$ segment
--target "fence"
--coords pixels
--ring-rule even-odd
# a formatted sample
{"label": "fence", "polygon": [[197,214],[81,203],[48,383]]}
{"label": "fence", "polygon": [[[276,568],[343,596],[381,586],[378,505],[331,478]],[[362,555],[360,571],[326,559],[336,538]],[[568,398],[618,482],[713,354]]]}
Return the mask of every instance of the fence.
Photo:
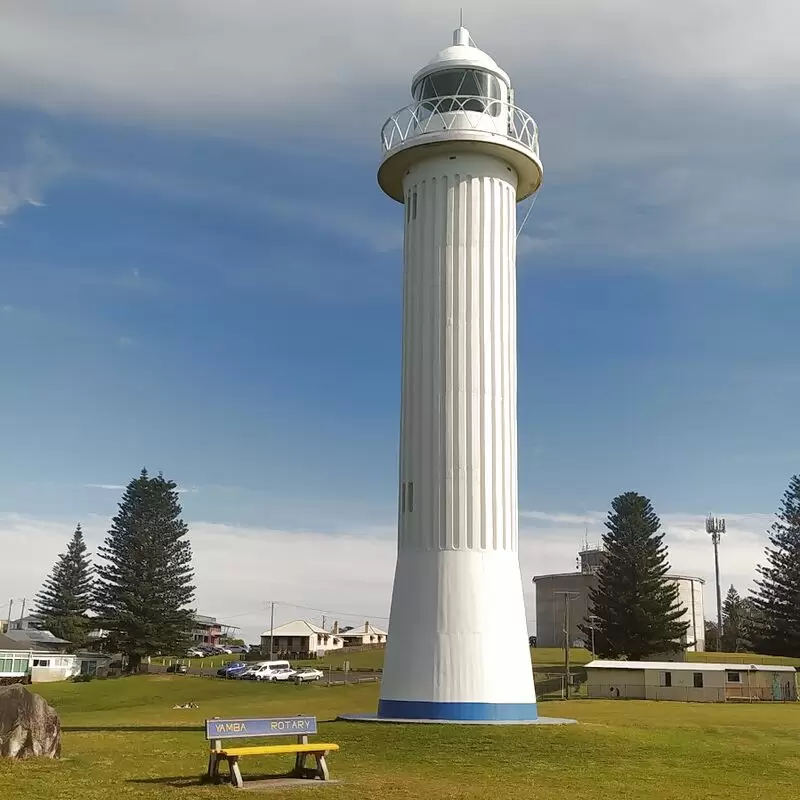
{"label": "fence", "polygon": [[[706,686],[702,687],[686,686],[666,686],[620,683],[577,683],[570,686],[568,694],[562,695],[570,699],[643,700],[717,703],[732,702],[764,702],[779,703],[796,702],[798,698],[797,688],[793,681],[786,681],[773,685]],[[552,691],[550,696],[542,699],[554,699]],[[537,685],[537,695],[542,696]],[[561,690],[563,693],[563,675]]]}

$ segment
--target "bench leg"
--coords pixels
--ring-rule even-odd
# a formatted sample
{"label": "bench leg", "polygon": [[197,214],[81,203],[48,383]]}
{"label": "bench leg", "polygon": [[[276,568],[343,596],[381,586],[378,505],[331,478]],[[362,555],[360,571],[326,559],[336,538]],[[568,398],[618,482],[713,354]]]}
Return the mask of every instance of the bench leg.
{"label": "bench leg", "polygon": [[329,780],[329,773],[324,752],[315,754],[317,766],[317,775],[321,780],[325,781]]}
{"label": "bench leg", "polygon": [[304,777],[306,770],[305,764],[308,753],[297,753],[295,761],[294,776],[297,777]]}
{"label": "bench leg", "polygon": [[219,778],[219,760],[217,754],[213,751],[211,751],[209,757],[207,775],[208,780],[218,782]]}
{"label": "bench leg", "polygon": [[239,789],[243,788],[243,781],[238,761],[238,757],[234,756],[227,758],[230,774],[231,783],[237,788]]}

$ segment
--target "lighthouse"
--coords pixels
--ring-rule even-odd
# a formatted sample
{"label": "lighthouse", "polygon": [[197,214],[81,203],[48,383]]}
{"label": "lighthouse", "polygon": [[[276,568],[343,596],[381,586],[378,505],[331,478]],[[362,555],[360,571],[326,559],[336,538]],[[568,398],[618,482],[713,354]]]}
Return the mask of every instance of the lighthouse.
{"label": "lighthouse", "polygon": [[380,189],[404,206],[402,375],[398,501],[398,549],[388,638],[377,719],[406,721],[515,723],[536,721],[537,712],[518,554],[516,275],[516,205],[538,191],[542,178],[537,126],[530,115],[515,105],[510,77],[458,27],[450,44],[412,78],[412,103],[389,117],[382,129],[383,156],[377,173]]}

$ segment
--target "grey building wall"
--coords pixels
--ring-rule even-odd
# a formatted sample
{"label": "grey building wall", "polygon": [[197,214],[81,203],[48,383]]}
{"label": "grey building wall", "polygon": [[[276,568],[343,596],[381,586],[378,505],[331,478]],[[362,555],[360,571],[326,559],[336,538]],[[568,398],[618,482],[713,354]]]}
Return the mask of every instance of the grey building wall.
{"label": "grey building wall", "polygon": [[576,627],[587,619],[589,613],[588,604],[588,593],[590,588],[596,586],[596,579],[594,575],[576,572],[570,573],[538,576],[533,579],[536,587],[536,625],[537,647],[562,647],[564,642],[563,630],[564,626],[565,595],[558,593],[567,591],[576,596],[570,600],[570,643],[585,637]]}
{"label": "grey building wall", "polygon": [[[532,578],[536,588],[536,634],[538,647],[562,647],[564,642],[564,612],[565,596],[562,592],[570,592],[570,622],[569,631],[571,643],[582,640],[589,644],[588,639],[577,627],[589,617],[589,590],[597,586],[597,578],[595,574],[579,572],[537,576]],[[685,611],[684,619],[690,624],[687,633],[687,641],[697,641],[697,645],[687,649],[701,651],[705,649],[703,601],[702,595],[703,579],[685,576],[667,576],[679,584]]]}

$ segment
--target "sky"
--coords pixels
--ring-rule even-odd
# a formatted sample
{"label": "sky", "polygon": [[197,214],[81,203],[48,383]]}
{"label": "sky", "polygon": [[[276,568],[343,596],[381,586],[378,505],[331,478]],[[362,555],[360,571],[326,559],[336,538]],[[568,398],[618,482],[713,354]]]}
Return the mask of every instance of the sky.
{"label": "sky", "polygon": [[[33,597],[79,521],[93,549],[101,542],[124,486],[143,466],[178,481],[195,557],[198,610],[240,627],[253,640],[267,624],[271,601],[278,621],[293,619],[387,622],[395,555],[400,358],[402,211],[375,184],[382,122],[410,101],[410,76],[451,41],[459,5],[418,0],[387,6],[361,0],[279,3],[199,0],[5,0],[0,37],[0,480],[0,604]],[[706,616],[713,616],[713,552],[703,526],[707,512],[729,519],[720,557],[723,586],[751,587],[773,515],[791,475],[800,471],[800,429],[797,425],[800,178],[795,150],[800,126],[800,6],[787,0],[767,0],[758,7],[698,0],[689,6],[642,0],[495,1],[492,5],[461,1],[471,36],[511,74],[517,101],[538,121],[545,181],[518,241],[520,556],[531,630],[534,624],[532,575],[572,570],[583,539],[598,542],[612,497],[630,489],[649,496],[662,520],[673,570],[706,578]]]}

